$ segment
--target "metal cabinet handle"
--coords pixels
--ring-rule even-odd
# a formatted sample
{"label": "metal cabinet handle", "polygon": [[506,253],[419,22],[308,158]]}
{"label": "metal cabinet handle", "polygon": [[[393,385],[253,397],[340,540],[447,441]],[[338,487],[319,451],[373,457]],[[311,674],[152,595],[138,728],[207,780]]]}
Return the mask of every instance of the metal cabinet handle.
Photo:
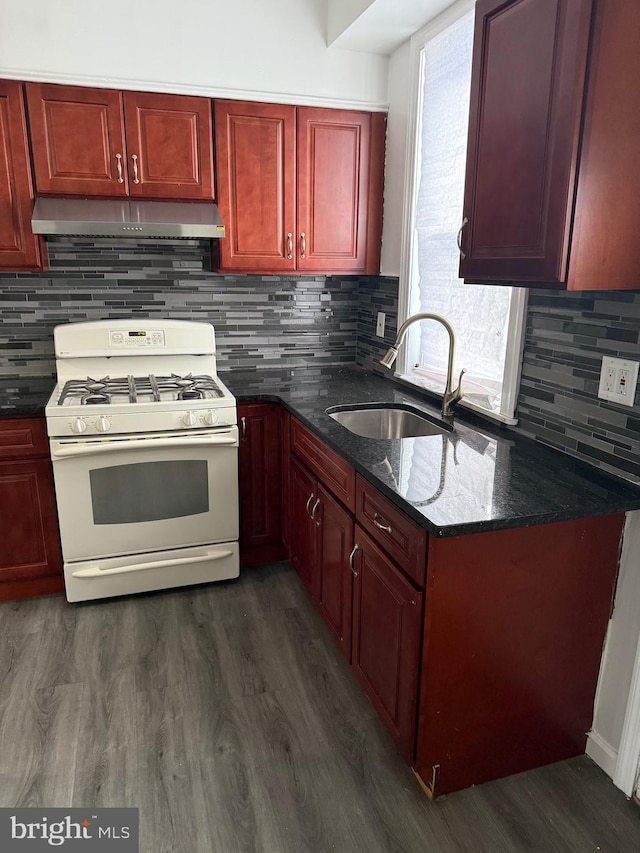
{"label": "metal cabinet handle", "polygon": [[300,237],[300,258],[303,259],[306,257],[306,236],[305,232],[301,232]]}
{"label": "metal cabinet handle", "polygon": [[120,184],[124,183],[123,175],[122,162],[122,156],[120,153],[116,153],[115,157],[117,162],[117,174],[118,172],[117,182]]}
{"label": "metal cabinet handle", "polygon": [[292,232],[287,232],[287,259],[292,259],[293,255],[293,236]]}
{"label": "metal cabinet handle", "polygon": [[352,573],[357,578],[358,574],[354,567],[354,558],[356,553],[359,549],[359,545],[355,544],[349,556],[349,563]]}
{"label": "metal cabinet handle", "polygon": [[320,527],[321,518],[316,519],[315,514],[321,502],[319,497],[315,503],[312,509],[311,513],[311,517],[317,527]]}
{"label": "metal cabinet handle", "polygon": [[457,244],[460,256],[463,259],[467,258],[465,254],[462,249],[462,238],[463,230],[465,226],[468,222],[468,218],[465,216],[458,231],[457,238]]}
{"label": "metal cabinet handle", "polygon": [[378,513],[374,513],[374,517],[373,520],[376,527],[388,533],[392,533],[392,528],[390,525],[383,523],[384,521]]}
{"label": "metal cabinet handle", "polygon": [[132,154],[131,157],[133,164],[133,171],[134,175],[133,184],[139,184],[140,182],[138,178],[138,164],[137,166],[138,157],[136,154]]}
{"label": "metal cabinet handle", "polygon": [[246,434],[247,430],[246,417],[242,417],[241,420],[241,441],[244,442],[246,441]]}
{"label": "metal cabinet handle", "polygon": [[312,492],[309,497],[306,504],[306,511],[310,518],[312,518],[309,508],[310,504],[314,497],[314,493]]}

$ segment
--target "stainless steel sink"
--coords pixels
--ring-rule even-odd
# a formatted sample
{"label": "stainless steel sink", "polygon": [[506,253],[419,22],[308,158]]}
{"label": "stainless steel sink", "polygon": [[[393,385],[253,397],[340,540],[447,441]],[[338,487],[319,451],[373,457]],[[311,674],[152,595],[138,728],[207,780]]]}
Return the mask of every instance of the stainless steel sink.
{"label": "stainless steel sink", "polygon": [[392,439],[447,434],[452,428],[443,422],[431,420],[409,406],[387,406],[373,404],[366,406],[355,406],[333,407],[326,410],[328,415],[350,431],[360,436],[377,439]]}

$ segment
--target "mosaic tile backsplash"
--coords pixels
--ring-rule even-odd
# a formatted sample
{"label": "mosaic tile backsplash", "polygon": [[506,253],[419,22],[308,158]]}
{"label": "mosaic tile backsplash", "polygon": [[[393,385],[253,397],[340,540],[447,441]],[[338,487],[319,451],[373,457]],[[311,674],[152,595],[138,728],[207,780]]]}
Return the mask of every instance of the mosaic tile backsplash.
{"label": "mosaic tile backsplash", "polygon": [[210,273],[209,242],[192,240],[153,241],[125,246],[122,241],[55,238],[48,240],[50,269],[47,273],[0,274],[0,376],[55,375],[52,329],[64,322],[138,316],[209,321],[216,327],[219,368],[289,367],[352,363],[356,356],[358,282],[356,278],[229,276]]}
{"label": "mosaic tile backsplash", "polygon": [[[217,331],[220,369],[316,366],[358,363],[369,369],[382,371],[377,362],[394,339],[397,324],[398,282],[396,278],[237,276],[213,275],[207,241],[149,241],[128,246],[121,241],[57,238],[49,240],[50,271],[43,273],[0,274],[0,376],[53,375],[55,371],[52,338],[52,328],[61,322],[136,316],[212,321]],[[596,399],[602,355],[640,358],[640,292],[564,293],[530,290],[517,429],[531,437],[633,481],[640,482],[640,393],[631,409]],[[386,313],[385,340],[374,337],[377,311]]]}

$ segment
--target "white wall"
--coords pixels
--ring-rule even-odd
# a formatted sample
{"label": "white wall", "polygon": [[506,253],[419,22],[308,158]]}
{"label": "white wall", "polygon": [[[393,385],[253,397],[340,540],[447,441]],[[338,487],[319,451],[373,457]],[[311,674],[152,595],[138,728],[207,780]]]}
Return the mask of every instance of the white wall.
{"label": "white wall", "polygon": [[387,131],[382,249],[381,262],[381,271],[383,275],[398,276],[400,272],[404,209],[404,193],[407,159],[408,125],[412,86],[410,84],[410,59],[411,55],[410,42],[408,41],[391,55],[389,65],[389,107]]}
{"label": "white wall", "polygon": [[613,775],[620,743],[640,632],[640,511],[628,514],[624,535],[619,576],[615,599],[615,604],[602,661],[597,695],[593,729],[590,735],[587,752],[609,775]]}
{"label": "white wall", "polygon": [[111,0],[99,3],[83,0],[0,0],[0,77],[70,83],[93,86],[200,94],[204,95],[376,109],[387,108],[387,56],[326,47],[326,0]]}

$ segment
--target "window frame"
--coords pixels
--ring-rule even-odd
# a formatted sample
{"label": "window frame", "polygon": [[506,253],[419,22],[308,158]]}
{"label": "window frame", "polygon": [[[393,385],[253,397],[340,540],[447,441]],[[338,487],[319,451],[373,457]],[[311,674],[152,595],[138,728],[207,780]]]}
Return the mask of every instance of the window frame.
{"label": "window frame", "polygon": [[[398,327],[411,315],[411,284],[414,278],[414,268],[417,263],[414,226],[419,174],[418,161],[422,143],[420,115],[423,98],[424,60],[423,49],[427,43],[462,17],[475,9],[476,0],[458,0],[411,37],[410,56],[409,107],[407,121],[406,167],[405,172],[403,220],[398,301]],[[508,326],[500,412],[491,411],[463,398],[459,405],[498,422],[514,426],[517,422],[515,415],[521,374],[526,321],[528,290],[523,287],[512,287],[512,293]],[[410,382],[407,378],[409,371],[409,337],[411,330],[400,348],[394,375]],[[483,285],[467,285],[474,288]],[[454,386],[457,379],[454,375]]]}

